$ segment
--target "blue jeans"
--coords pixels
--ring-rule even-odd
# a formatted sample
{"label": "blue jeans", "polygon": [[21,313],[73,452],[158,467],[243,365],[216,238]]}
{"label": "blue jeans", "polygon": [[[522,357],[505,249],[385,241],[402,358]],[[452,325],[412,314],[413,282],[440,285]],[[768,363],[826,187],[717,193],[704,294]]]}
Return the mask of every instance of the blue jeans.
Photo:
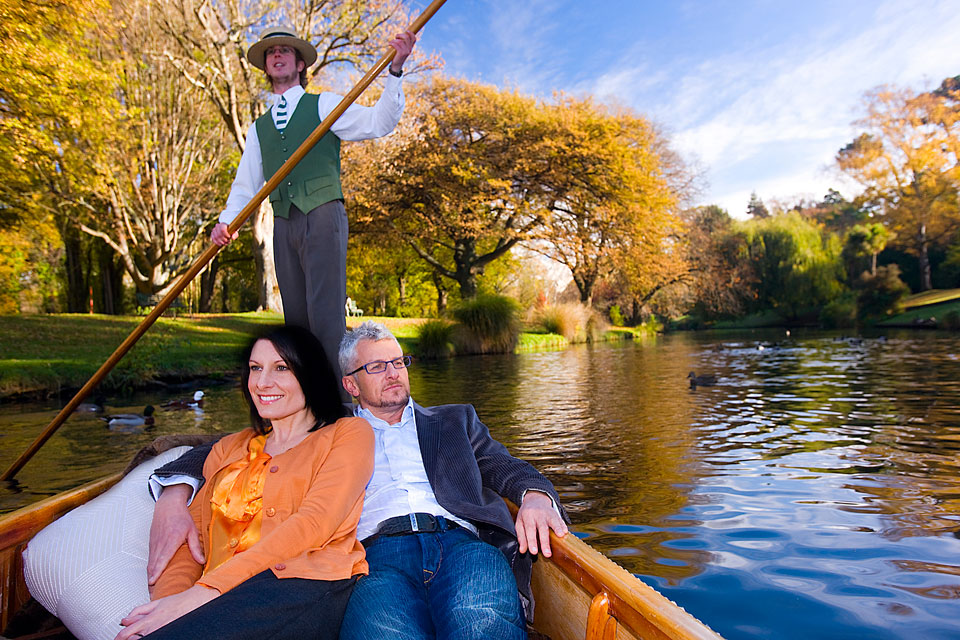
{"label": "blue jeans", "polygon": [[460,640],[487,638],[501,640],[527,638],[525,621],[513,574],[503,554],[495,547],[481,541],[465,528],[453,528],[446,531],[377,538],[366,550],[370,574],[359,579],[350,598],[340,634],[340,640],[403,639],[438,638]]}

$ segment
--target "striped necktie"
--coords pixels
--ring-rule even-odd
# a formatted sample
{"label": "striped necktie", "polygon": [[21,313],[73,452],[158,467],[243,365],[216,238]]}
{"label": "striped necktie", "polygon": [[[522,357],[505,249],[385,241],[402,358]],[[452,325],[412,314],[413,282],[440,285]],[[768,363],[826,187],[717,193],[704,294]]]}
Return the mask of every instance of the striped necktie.
{"label": "striped necktie", "polygon": [[284,95],[282,96],[276,106],[275,121],[277,129],[282,131],[285,127],[288,121],[287,106],[287,102]]}

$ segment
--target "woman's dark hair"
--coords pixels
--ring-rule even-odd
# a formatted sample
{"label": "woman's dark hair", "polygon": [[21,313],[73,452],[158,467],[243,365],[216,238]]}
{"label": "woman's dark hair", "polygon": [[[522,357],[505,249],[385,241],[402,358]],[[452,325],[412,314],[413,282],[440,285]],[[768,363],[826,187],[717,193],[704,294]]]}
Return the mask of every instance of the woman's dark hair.
{"label": "woman's dark hair", "polygon": [[339,382],[318,339],[308,330],[297,326],[283,325],[269,328],[252,339],[243,352],[241,390],[250,410],[252,426],[258,434],[267,434],[271,429],[270,421],[260,416],[248,387],[250,375],[249,361],[255,344],[261,340],[269,340],[297,379],[304,396],[306,408],[310,410],[317,421],[311,432],[348,414],[339,394]]}

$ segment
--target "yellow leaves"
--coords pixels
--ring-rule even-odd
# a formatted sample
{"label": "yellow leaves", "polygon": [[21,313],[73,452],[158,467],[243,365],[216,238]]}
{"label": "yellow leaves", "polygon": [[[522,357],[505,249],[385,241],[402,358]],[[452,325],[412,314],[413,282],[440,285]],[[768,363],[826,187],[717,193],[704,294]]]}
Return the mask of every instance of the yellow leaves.
{"label": "yellow leaves", "polygon": [[865,131],[836,154],[837,167],[864,187],[863,199],[879,208],[891,227],[902,232],[895,242],[913,252],[927,251],[921,244],[928,242],[945,242],[960,226],[960,212],[956,206],[957,190],[960,186],[960,123],[959,96],[950,78],[937,91],[920,93],[882,86],[865,97],[866,116],[857,123]]}
{"label": "yellow leaves", "polygon": [[396,133],[379,145],[349,145],[344,152],[346,190],[351,200],[348,210],[355,219],[390,221],[429,254],[429,246],[456,263],[461,271],[486,259],[483,247],[502,247],[520,240],[534,244],[538,250],[565,264],[583,266],[595,274],[581,280],[595,282],[596,271],[613,268],[618,250],[634,248],[645,257],[637,263],[640,271],[656,263],[658,272],[669,271],[649,255],[674,256],[665,236],[680,227],[672,211],[683,195],[685,168],[645,118],[625,111],[611,112],[591,100],[558,95],[548,104],[517,93],[454,79],[438,78],[409,92],[405,116]]}
{"label": "yellow leaves", "polygon": [[0,230],[0,314],[49,310],[50,305],[54,303],[55,291],[53,286],[55,254],[61,250],[62,243],[51,216],[46,215],[16,227]]}

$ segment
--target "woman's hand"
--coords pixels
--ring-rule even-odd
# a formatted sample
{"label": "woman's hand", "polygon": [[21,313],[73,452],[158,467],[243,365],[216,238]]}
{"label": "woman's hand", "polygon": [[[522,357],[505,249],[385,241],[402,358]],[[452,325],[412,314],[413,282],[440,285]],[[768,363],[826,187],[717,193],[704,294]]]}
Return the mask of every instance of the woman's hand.
{"label": "woman's hand", "polygon": [[116,636],[115,640],[135,640],[154,631],[210,601],[219,595],[219,591],[200,585],[195,585],[185,591],[180,593],[162,598],[134,608],[120,623],[126,628]]}

